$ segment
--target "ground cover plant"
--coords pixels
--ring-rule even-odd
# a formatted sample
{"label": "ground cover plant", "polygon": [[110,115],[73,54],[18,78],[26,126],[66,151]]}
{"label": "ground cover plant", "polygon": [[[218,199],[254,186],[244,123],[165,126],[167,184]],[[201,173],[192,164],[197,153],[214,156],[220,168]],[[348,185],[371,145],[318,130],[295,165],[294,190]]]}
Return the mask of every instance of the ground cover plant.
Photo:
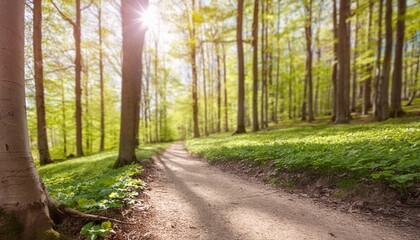
{"label": "ground cover plant", "polygon": [[266,131],[241,135],[219,134],[204,138],[188,140],[186,144],[189,151],[207,158],[211,162],[248,160],[257,164],[272,164],[276,171],[302,172],[313,173],[320,175],[330,174],[357,181],[362,179],[385,182],[390,186],[402,190],[411,187],[420,180],[420,117],[411,117],[403,119],[391,119],[380,123],[358,124],[332,126],[325,122],[314,124],[307,124],[300,126],[290,126],[270,131]]}
{"label": "ground cover plant", "polygon": [[[84,157],[67,160],[39,167],[38,170],[51,196],[55,199],[69,207],[74,208],[83,212],[95,212],[111,208],[117,208],[127,204],[134,203],[136,197],[138,193],[138,189],[145,184],[141,179],[133,177],[142,171],[142,167],[137,163],[116,169],[112,168],[118,153],[117,151],[108,151],[106,152]],[[156,144],[139,148],[136,152],[137,158],[141,161],[146,160],[165,148],[166,144]]]}

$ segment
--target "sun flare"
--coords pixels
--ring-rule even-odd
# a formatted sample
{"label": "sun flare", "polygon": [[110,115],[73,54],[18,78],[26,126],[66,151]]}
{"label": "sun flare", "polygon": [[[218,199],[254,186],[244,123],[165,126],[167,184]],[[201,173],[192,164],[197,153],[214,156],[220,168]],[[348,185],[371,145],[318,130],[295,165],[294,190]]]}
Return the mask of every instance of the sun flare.
{"label": "sun flare", "polygon": [[150,7],[143,13],[141,18],[143,23],[150,29],[152,29],[156,28],[159,24],[159,20],[156,11],[152,8]]}

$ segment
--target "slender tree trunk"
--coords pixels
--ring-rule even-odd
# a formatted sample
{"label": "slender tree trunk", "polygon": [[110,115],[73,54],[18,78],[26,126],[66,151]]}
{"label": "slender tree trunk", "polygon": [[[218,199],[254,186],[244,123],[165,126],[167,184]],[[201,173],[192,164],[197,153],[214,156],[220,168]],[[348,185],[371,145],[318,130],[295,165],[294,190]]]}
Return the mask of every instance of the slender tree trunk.
{"label": "slender tree trunk", "polygon": [[33,161],[28,133],[25,98],[24,63],[24,1],[0,1],[0,80],[2,87],[0,87],[0,106],[2,122],[0,129],[0,203],[1,216],[0,221],[0,239],[21,239],[25,240],[34,239],[59,239],[60,237],[52,228],[52,221],[49,214],[47,196],[42,187],[41,182]]}
{"label": "slender tree trunk", "polygon": [[376,118],[378,116],[378,112],[379,92],[379,88],[381,77],[381,65],[382,45],[382,30],[383,0],[377,0],[379,1],[378,12],[378,22],[377,43],[377,52],[375,76],[374,88],[373,99],[373,114]]}
{"label": "slender tree trunk", "polygon": [[[315,120],[313,112],[313,92],[312,69],[313,56],[312,49],[312,0],[310,0],[306,3],[305,8],[306,17],[305,25],[306,47],[306,71],[305,90],[307,86],[308,93],[307,97],[308,101],[308,121],[311,122]],[[304,99],[304,106],[302,110],[302,120],[306,120],[306,104]],[[306,97],[305,94],[304,92],[304,97]]]}
{"label": "slender tree trunk", "polygon": [[237,26],[237,40],[238,62],[238,103],[237,124],[237,128],[235,133],[237,134],[246,133],[245,124],[245,84],[244,61],[243,39],[242,35],[243,27],[243,18],[244,0],[238,0]]}
{"label": "slender tree trunk", "polygon": [[225,132],[228,132],[229,130],[228,111],[228,103],[227,84],[227,69],[226,54],[226,50],[224,46],[225,45],[222,45],[223,53],[223,71],[224,77],[223,75],[224,81],[224,102],[225,120]]}
{"label": "slender tree trunk", "polygon": [[197,77],[196,52],[196,42],[195,44],[196,38],[196,32],[194,20],[193,13],[195,10],[195,0],[192,0],[192,7],[190,19],[191,24],[190,37],[190,53],[192,72],[192,96],[193,104],[192,108],[193,112],[193,123],[194,137],[196,138],[200,137],[199,127],[198,116],[198,103],[197,82],[198,84]]}
{"label": "slender tree trunk", "polygon": [[[139,123],[136,120],[136,109],[138,105],[137,98],[138,93],[136,88],[137,82],[141,80],[142,70],[142,54],[146,29],[142,22],[138,20],[139,5],[143,11],[146,11],[149,3],[148,0],[124,0],[121,4],[123,45],[122,82],[122,87],[121,120],[120,132],[119,155],[114,167],[120,167],[136,161],[135,149],[136,147],[137,136],[135,136],[135,125]],[[136,32],[132,30],[136,28]]]}
{"label": "slender tree trunk", "polygon": [[[367,115],[369,110],[372,106],[371,93],[372,77],[373,65],[372,63],[368,63],[366,67],[368,76],[366,80],[363,83],[363,104],[362,113],[363,115]],[[369,50],[371,46],[372,38],[371,36],[372,32],[372,22],[373,8],[374,2],[371,0],[369,2],[369,15],[368,20],[367,41],[367,50]]]}
{"label": "slender tree trunk", "polygon": [[82,59],[81,48],[81,9],[80,0],[76,0],[76,21],[74,27],[74,35],[76,51],[75,62],[75,70],[76,82],[75,86],[76,104],[76,140],[77,156],[84,156],[83,150],[82,137],[82,108],[81,97],[82,93],[81,84]]}
{"label": "slender tree trunk", "polygon": [[99,1],[98,12],[98,21],[99,43],[99,60],[100,82],[100,115],[100,151],[104,151],[105,147],[105,107],[104,100],[105,96],[104,89],[104,84],[103,63],[103,44],[102,23],[102,0]]}
{"label": "slender tree trunk", "polygon": [[[359,14],[356,14],[355,27],[354,49],[353,62],[353,66],[352,91],[352,93],[351,112],[356,112],[357,104],[357,76],[358,78],[357,71],[357,67],[356,63],[358,55],[358,38],[360,25],[359,18]],[[356,0],[356,8],[359,8],[359,0]]]}
{"label": "slender tree trunk", "polygon": [[350,119],[350,97],[349,99],[350,85],[350,29],[348,20],[351,14],[350,11],[350,0],[340,0],[339,24],[338,29],[338,75],[337,84],[336,107],[337,113],[335,123],[348,123]]}
{"label": "slender tree trunk", "polygon": [[289,109],[288,111],[289,119],[291,119],[293,118],[292,114],[293,108],[292,110],[293,100],[293,93],[292,89],[293,81],[293,56],[291,53],[291,45],[290,40],[291,39],[287,38],[287,42],[289,57],[289,83],[288,87],[289,105]]}
{"label": "slender tree trunk", "polygon": [[333,42],[334,56],[333,61],[332,82],[333,87],[332,94],[332,122],[335,122],[337,114],[337,93],[338,89],[337,88],[338,68],[338,34],[337,5],[336,0],[333,0],[333,38],[334,36]]}
{"label": "slender tree trunk", "polygon": [[253,113],[252,111],[253,121],[253,125],[252,129],[254,132],[259,131],[258,112],[258,79],[259,75],[258,70],[258,36],[259,14],[259,0],[255,0],[254,3],[253,23],[252,26],[252,35],[253,57],[253,92],[252,105]]}
{"label": "slender tree trunk", "polygon": [[35,74],[36,102],[37,124],[37,139],[40,162],[41,166],[52,162],[50,157],[47,136],[47,131],[45,113],[44,87],[43,66],[42,39],[42,0],[34,0],[33,3],[33,25],[33,46],[34,56]]}
{"label": "slender tree trunk", "polygon": [[217,70],[217,124],[216,131],[219,132],[221,131],[221,62],[220,51],[220,47],[218,43],[215,43],[216,58]]}
{"label": "slender tree trunk", "polygon": [[402,82],[403,62],[404,44],[405,22],[404,17],[405,19],[406,5],[406,0],[398,0],[398,17],[396,31],[396,42],[395,51],[394,70],[392,82],[391,105],[390,115],[394,117],[402,116],[403,112],[401,104],[402,99],[401,95],[402,91]]}
{"label": "slender tree trunk", "polygon": [[379,86],[379,95],[377,109],[378,113],[377,118],[380,122],[389,118],[389,106],[388,102],[389,92],[389,82],[391,67],[392,42],[393,41],[392,36],[392,0],[386,0],[385,28],[385,51],[383,64],[382,71],[382,75],[381,80]]}
{"label": "slender tree trunk", "polygon": [[207,93],[207,82],[206,75],[207,77],[206,70],[206,61],[205,57],[203,44],[201,44],[200,48],[202,63],[202,71],[203,87],[204,113],[204,135],[207,136],[209,135],[208,128],[208,112]]}
{"label": "slender tree trunk", "polygon": [[160,141],[159,132],[159,108],[159,101],[160,101],[159,97],[158,68],[158,41],[159,41],[157,36],[155,36],[154,42],[155,46],[154,56],[154,77],[155,97],[155,141],[156,143]]}
{"label": "slender tree trunk", "polygon": [[63,142],[63,150],[64,158],[68,157],[67,156],[67,137],[66,114],[65,95],[64,80],[65,79],[61,78],[61,92],[62,116],[62,124]]}

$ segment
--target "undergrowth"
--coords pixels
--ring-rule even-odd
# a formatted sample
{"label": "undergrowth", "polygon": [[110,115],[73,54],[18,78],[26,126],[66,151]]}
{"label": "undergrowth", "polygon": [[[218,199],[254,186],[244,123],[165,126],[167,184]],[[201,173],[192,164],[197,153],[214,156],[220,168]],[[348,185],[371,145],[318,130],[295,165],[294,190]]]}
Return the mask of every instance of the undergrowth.
{"label": "undergrowth", "polygon": [[[37,168],[51,196],[55,199],[69,207],[85,212],[94,212],[111,208],[117,208],[127,204],[134,203],[135,197],[138,193],[138,189],[142,187],[144,183],[141,179],[132,177],[142,172],[142,167],[138,164],[133,164],[117,169],[113,169],[113,165],[117,159],[118,153],[114,150],[90,156],[62,161]],[[139,148],[136,152],[137,157],[141,162],[151,157],[164,148],[166,144],[152,145]]]}
{"label": "undergrowth", "polygon": [[381,123],[355,124],[332,126],[325,123],[290,127],[269,131],[239,135],[218,134],[209,137],[189,140],[186,144],[189,151],[207,158],[211,162],[248,160],[257,164],[274,164],[275,171],[305,171],[322,175],[337,175],[343,178],[360,180],[364,179],[384,182],[397,189],[407,189],[420,181],[420,117],[412,117],[403,119],[391,119]]}

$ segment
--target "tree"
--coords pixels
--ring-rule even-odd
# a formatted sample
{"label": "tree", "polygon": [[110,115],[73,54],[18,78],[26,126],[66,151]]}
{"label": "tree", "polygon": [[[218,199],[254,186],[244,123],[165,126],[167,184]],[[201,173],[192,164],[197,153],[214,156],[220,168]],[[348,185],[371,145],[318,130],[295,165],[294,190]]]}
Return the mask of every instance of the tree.
{"label": "tree", "polygon": [[105,147],[105,113],[104,92],[104,87],[103,54],[103,43],[102,22],[102,0],[99,0],[98,9],[98,21],[99,43],[99,60],[100,82],[100,115],[101,113],[100,120],[100,151],[104,151]]}
{"label": "tree", "polygon": [[0,127],[0,144],[1,148],[0,155],[0,190],[1,194],[0,199],[0,239],[59,239],[60,235],[52,229],[52,222],[49,215],[47,194],[43,189],[31,155],[25,107],[24,56],[24,1],[1,1],[0,6],[0,46],[0,80],[2,85],[0,92],[1,97],[0,104],[2,123]]}
{"label": "tree", "polygon": [[238,0],[237,25],[237,30],[236,28],[237,36],[236,40],[237,44],[237,48],[238,54],[237,52],[238,62],[238,95],[237,118],[237,128],[235,133],[238,134],[246,133],[245,124],[245,84],[244,61],[243,38],[242,34],[243,28],[242,29],[243,24],[243,20],[244,0]]}
{"label": "tree", "polygon": [[253,127],[252,129],[255,133],[255,131],[259,131],[258,112],[258,76],[259,78],[258,69],[258,28],[259,16],[258,18],[259,12],[259,0],[255,0],[254,3],[254,8],[252,28],[252,35],[253,57],[253,92],[252,105]]}
{"label": "tree", "polygon": [[350,30],[349,23],[348,19],[350,18],[350,0],[340,0],[339,20],[338,31],[338,74],[337,85],[336,106],[336,110],[337,114],[336,116],[335,123],[348,123],[350,119],[349,93],[350,81]]}
{"label": "tree", "polygon": [[379,92],[377,106],[377,117],[378,121],[382,121],[389,118],[389,111],[388,106],[389,108],[388,100],[389,92],[388,94],[389,86],[389,82],[391,67],[392,39],[392,0],[386,0],[385,28],[385,50],[383,63],[382,70],[382,75],[380,79],[379,88],[378,87]]}
{"label": "tree", "polygon": [[337,9],[337,5],[336,0],[332,0],[333,10],[332,16],[333,24],[333,54],[334,58],[333,60],[332,81],[333,88],[332,95],[332,100],[333,98],[332,105],[332,119],[333,123],[336,119],[337,113],[337,100],[336,102],[337,96],[337,84],[338,64],[338,38]]}
{"label": "tree", "polygon": [[373,92],[373,115],[376,117],[378,114],[379,91],[379,86],[381,78],[381,67],[382,45],[382,30],[383,0],[379,0],[378,13],[378,20],[377,41],[377,47],[375,69],[374,94]]}
{"label": "tree", "polygon": [[398,0],[398,17],[396,29],[396,39],[395,52],[394,69],[392,83],[391,102],[391,106],[390,115],[394,117],[401,116],[403,113],[401,103],[402,82],[403,60],[404,46],[405,24],[406,0]]}
{"label": "tree", "polygon": [[139,21],[146,10],[148,6],[148,0],[125,0],[121,2],[122,25],[122,31],[123,43],[122,50],[123,54],[122,73],[122,93],[120,134],[119,151],[119,155],[114,167],[120,167],[136,161],[135,149],[136,147],[137,137],[135,133],[135,130],[138,118],[136,116],[138,104],[137,100],[138,94],[137,87],[142,75],[142,54],[146,29],[145,24],[141,21]]}
{"label": "tree", "polygon": [[[363,101],[362,114],[366,115],[368,114],[368,110],[372,107],[371,95],[372,75],[373,65],[370,61],[366,66],[367,78],[363,83]],[[369,50],[371,46],[372,38],[371,33],[372,35],[372,25],[373,5],[375,3],[371,0],[369,0],[368,12],[368,24],[367,29],[368,27],[367,36],[367,50]]]}
{"label": "tree", "polygon": [[[306,90],[306,84],[308,88],[308,121],[311,122],[315,120],[313,112],[313,92],[312,69],[313,56],[312,45],[312,0],[304,0],[305,15],[306,15],[305,22],[305,26],[306,48],[306,68],[305,87]],[[306,105],[303,108],[302,116],[306,116]]]}
{"label": "tree", "polygon": [[63,19],[69,23],[73,28],[73,35],[75,42],[75,61],[74,59],[75,67],[75,82],[76,110],[75,114],[76,120],[76,140],[77,156],[84,156],[83,150],[82,137],[82,106],[81,97],[82,93],[81,82],[82,62],[81,43],[81,10],[82,12],[80,0],[76,0],[76,20],[74,21],[62,12],[58,7],[53,0],[51,1]]}
{"label": "tree", "polygon": [[34,0],[33,3],[33,48],[34,54],[35,76],[34,75],[35,81],[36,93],[37,133],[38,147],[40,162],[41,166],[52,162],[50,157],[48,144],[46,120],[45,115],[44,85],[43,61],[42,44],[42,0]]}
{"label": "tree", "polygon": [[192,97],[193,103],[192,107],[193,113],[193,119],[194,137],[196,138],[200,137],[198,117],[198,86],[197,88],[198,82],[197,68],[196,59],[196,39],[195,16],[195,0],[192,0],[192,6],[190,18],[189,36],[190,38],[190,56],[192,76]]}

